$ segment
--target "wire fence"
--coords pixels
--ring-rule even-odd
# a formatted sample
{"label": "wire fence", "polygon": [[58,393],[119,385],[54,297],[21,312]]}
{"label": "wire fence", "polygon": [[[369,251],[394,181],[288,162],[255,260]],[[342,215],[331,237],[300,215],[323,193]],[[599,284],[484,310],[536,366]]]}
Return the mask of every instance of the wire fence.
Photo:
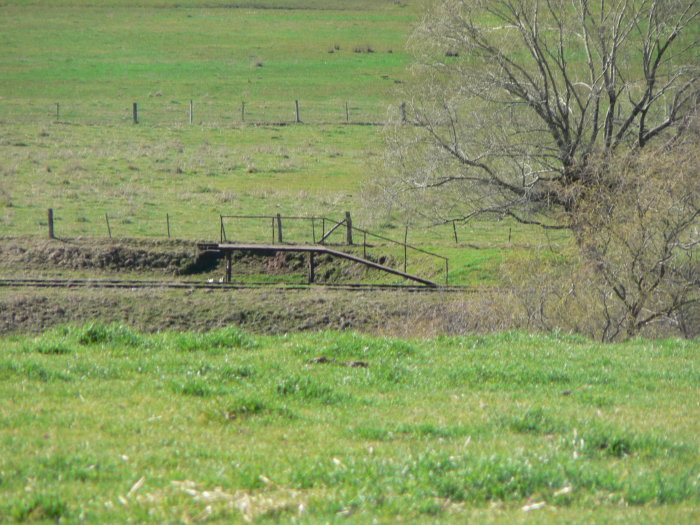
{"label": "wire fence", "polygon": [[247,124],[254,125],[299,123],[319,125],[327,124],[382,125],[392,118],[401,114],[402,106],[376,102],[359,102],[348,100],[305,101],[301,100],[279,101],[264,101],[258,100],[234,102],[203,100],[165,100],[160,97],[153,97],[144,101],[130,102],[101,101],[87,102],[58,102],[31,105],[15,104],[9,101],[0,102],[0,120],[21,123],[56,122],[89,125],[139,124],[161,126],[199,125],[213,127],[233,127]]}

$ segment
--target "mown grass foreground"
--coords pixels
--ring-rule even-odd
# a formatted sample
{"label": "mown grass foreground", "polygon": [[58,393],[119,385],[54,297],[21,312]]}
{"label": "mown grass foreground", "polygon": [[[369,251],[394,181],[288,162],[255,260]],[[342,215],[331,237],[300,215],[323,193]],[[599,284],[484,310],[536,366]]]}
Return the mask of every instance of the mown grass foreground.
{"label": "mown grass foreground", "polygon": [[247,335],[232,327],[206,333],[141,334],[119,325],[63,328],[35,339],[19,336],[4,338],[0,369],[0,519],[5,521],[120,522],[128,521],[177,522],[285,521],[362,523],[371,521],[460,522],[473,518],[485,522],[595,522],[612,521],[691,523],[700,519],[699,341],[672,340],[603,346],[572,336],[535,336],[512,332],[488,337],[441,338],[429,341],[388,339],[336,332],[269,337]]}

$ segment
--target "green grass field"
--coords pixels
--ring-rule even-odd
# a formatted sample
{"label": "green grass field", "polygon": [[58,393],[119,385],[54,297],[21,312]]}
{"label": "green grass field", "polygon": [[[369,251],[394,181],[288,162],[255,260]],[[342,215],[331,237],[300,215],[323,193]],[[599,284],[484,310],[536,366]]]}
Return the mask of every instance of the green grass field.
{"label": "green grass field", "polygon": [[[338,220],[350,209],[355,224],[403,241],[404,225],[390,216],[390,211],[370,207],[361,188],[380,168],[376,161],[382,146],[381,127],[351,124],[385,121],[389,113],[399,111],[398,85],[407,74],[406,39],[423,9],[423,2],[316,1],[206,2],[135,1],[71,2],[50,1],[4,2],[0,7],[0,208],[0,236],[43,236],[46,232],[46,208],[54,208],[58,237],[106,237],[106,212],[115,238],[162,237],[166,235],[166,213],[170,218],[172,236],[189,240],[219,238],[219,214],[270,214],[326,216]],[[487,222],[458,226],[459,250],[451,226],[412,225],[408,241],[450,256],[456,284],[494,283],[494,275],[506,252],[521,258],[520,249],[550,243],[543,233],[512,224]],[[231,225],[237,240],[268,241],[267,224],[248,221]],[[139,102],[139,125],[132,125],[132,102]],[[287,124],[295,120],[294,100],[299,100],[302,124]],[[416,270],[437,276],[437,271],[417,260]],[[189,100],[193,101],[193,125],[189,124]],[[245,123],[241,115],[241,102],[246,103]],[[56,103],[61,105],[57,122]]]}
{"label": "green grass field", "polygon": [[700,476],[697,342],[672,340],[601,346],[573,336],[533,336],[515,332],[485,337],[400,340],[333,332],[272,337],[252,336],[230,327],[206,333],[164,333],[147,336],[119,325],[90,325],[56,330],[36,339],[18,336],[3,339],[0,366],[0,424],[3,433],[0,442],[0,519],[7,521],[118,522],[240,522],[251,519],[263,522],[466,522],[568,522],[693,523],[700,517]]}

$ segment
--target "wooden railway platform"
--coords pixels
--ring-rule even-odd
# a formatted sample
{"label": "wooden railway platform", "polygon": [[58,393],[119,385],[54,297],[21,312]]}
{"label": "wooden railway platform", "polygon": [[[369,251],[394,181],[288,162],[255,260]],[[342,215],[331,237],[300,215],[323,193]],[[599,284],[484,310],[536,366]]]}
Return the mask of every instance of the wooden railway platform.
{"label": "wooden railway platform", "polygon": [[232,271],[232,252],[246,252],[261,255],[273,255],[279,252],[286,252],[307,253],[309,262],[308,267],[309,283],[313,283],[315,279],[315,255],[327,254],[334,257],[348,260],[430,287],[438,287],[437,283],[369,260],[349,253],[330,248],[324,245],[267,244],[249,244],[215,243],[201,243],[197,245],[200,250],[223,253],[226,259],[226,281],[231,283]]}

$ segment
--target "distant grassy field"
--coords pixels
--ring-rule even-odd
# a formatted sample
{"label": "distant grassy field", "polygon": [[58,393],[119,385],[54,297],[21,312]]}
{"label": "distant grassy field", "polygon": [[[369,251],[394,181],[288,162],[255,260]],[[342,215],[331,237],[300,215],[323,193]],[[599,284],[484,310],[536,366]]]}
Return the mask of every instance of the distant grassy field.
{"label": "distant grassy field", "polygon": [[700,520],[700,476],[697,342],[673,340],[601,346],[573,336],[533,336],[511,332],[489,337],[443,338],[425,341],[389,339],[331,332],[279,337],[252,336],[230,327],[205,334],[165,333],[147,336],[118,325],[87,325],[57,330],[35,339],[19,336],[3,339],[0,363],[0,485],[0,520],[83,522],[240,522],[244,520],[298,522],[463,522],[692,523]]}
{"label": "distant grassy field", "polygon": [[[398,106],[396,87],[405,75],[409,59],[405,49],[406,40],[423,7],[423,2],[274,0],[257,2],[83,1],[3,2],[0,12],[0,236],[45,235],[47,207],[55,210],[58,237],[107,236],[106,212],[114,237],[165,237],[168,213],[173,237],[189,239],[217,239],[219,214],[272,214],[328,216],[337,220],[351,209],[356,224],[403,241],[403,225],[368,208],[361,184],[373,177],[381,144],[381,126],[345,125],[346,117],[351,122],[383,122]],[[451,256],[456,283],[489,282],[507,251],[552,242],[544,234],[508,223],[477,223],[458,228],[460,250],[456,249],[451,225],[428,228],[412,225],[408,240]],[[231,225],[233,239],[268,241],[267,225],[248,221]],[[302,124],[257,126],[252,123],[295,121],[294,101],[299,99]],[[139,104],[139,126],[131,124],[132,101]],[[193,100],[193,125],[189,124],[189,100]],[[245,102],[245,123],[241,111],[241,102]],[[60,103],[58,123],[55,103]]]}

